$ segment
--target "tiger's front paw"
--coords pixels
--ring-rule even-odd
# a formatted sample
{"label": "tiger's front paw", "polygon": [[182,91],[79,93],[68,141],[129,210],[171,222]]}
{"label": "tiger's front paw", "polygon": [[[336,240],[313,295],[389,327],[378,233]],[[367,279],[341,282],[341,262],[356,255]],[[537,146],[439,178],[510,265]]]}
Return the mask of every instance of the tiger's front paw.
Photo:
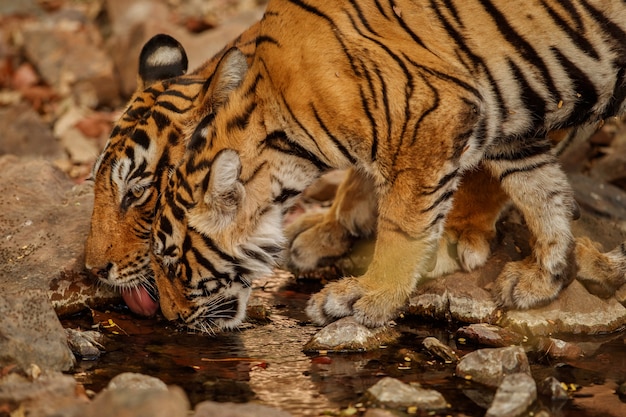
{"label": "tiger's front paw", "polygon": [[286,233],[289,243],[286,259],[286,264],[289,269],[301,272],[308,272],[331,264],[335,260],[347,254],[352,247],[353,239],[349,232],[337,222],[328,220],[325,213],[310,213],[302,216],[286,228]]}
{"label": "tiger's front paw", "polygon": [[358,299],[363,296],[364,290],[360,285],[357,278],[345,278],[341,280],[327,284],[319,293],[313,295],[309,300],[305,309],[306,313],[315,324],[324,325],[343,317],[349,316],[353,314],[353,306]]}
{"label": "tiger's front paw", "polygon": [[340,318],[352,315],[359,323],[372,328],[383,326],[395,316],[399,307],[403,305],[404,299],[396,303],[396,294],[386,294],[381,288],[377,291],[364,288],[358,278],[345,278],[339,281],[330,283],[320,292],[312,296],[307,305],[306,312],[313,322],[319,325],[325,325]]}
{"label": "tiger's front paw", "polygon": [[564,279],[550,275],[544,271],[534,262],[529,259],[525,259],[521,261],[508,263],[495,281],[494,289],[496,302],[504,307],[516,309],[527,309],[540,306],[545,305],[557,298],[565,283]]}

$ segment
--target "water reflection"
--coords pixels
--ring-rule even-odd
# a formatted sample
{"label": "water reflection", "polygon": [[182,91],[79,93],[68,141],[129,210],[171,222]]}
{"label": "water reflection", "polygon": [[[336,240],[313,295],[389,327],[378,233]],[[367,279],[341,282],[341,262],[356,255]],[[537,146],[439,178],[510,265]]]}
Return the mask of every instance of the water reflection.
{"label": "water reflection", "polygon": [[[396,377],[405,382],[416,382],[440,392],[452,406],[444,415],[483,416],[494,391],[454,377],[454,365],[444,363],[430,356],[421,347],[421,341],[428,336],[434,336],[457,349],[460,356],[476,347],[454,346],[454,329],[440,323],[426,323],[416,320],[401,321],[398,327],[403,335],[399,344],[376,352],[351,354],[305,355],[301,348],[318,329],[307,324],[303,309],[310,293],[319,290],[319,285],[296,283],[288,273],[278,273],[257,283],[253,296],[271,309],[271,322],[267,324],[250,324],[238,331],[224,333],[214,337],[198,334],[191,334],[160,318],[140,319],[131,315],[125,310],[66,320],[64,326],[88,328],[95,322],[107,323],[111,320],[118,324],[116,334],[110,333],[106,353],[97,361],[80,363],[75,375],[89,389],[99,392],[112,377],[122,372],[136,372],[157,377],[166,383],[181,386],[187,394],[192,405],[208,400],[227,402],[243,402],[254,401],[289,411],[295,416],[319,415],[325,412],[336,412],[361,401],[366,390],[384,376]],[[567,403],[552,403],[549,398],[541,397],[533,411],[547,410],[554,416],[581,417],[626,415],[626,405],[615,393],[616,385],[626,381],[626,356],[624,352],[624,336],[618,334],[602,339],[596,337],[589,340],[589,356],[575,362],[554,362],[544,357],[531,355],[533,377],[538,383],[549,376],[579,387]]]}

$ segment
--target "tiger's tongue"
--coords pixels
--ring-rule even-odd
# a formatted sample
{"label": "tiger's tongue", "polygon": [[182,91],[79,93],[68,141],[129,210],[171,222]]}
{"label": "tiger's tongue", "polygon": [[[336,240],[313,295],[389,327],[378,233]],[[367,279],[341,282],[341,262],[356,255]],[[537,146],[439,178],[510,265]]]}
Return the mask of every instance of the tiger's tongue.
{"label": "tiger's tongue", "polygon": [[121,294],[125,302],[132,312],[143,316],[150,317],[154,315],[159,308],[159,303],[153,300],[144,287],[139,287],[138,288],[122,290]]}

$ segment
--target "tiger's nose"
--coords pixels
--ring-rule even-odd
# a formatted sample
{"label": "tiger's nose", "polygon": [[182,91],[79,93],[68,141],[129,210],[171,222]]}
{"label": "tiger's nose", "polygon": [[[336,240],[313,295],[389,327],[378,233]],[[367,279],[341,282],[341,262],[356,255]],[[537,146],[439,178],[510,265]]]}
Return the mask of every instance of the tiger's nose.
{"label": "tiger's nose", "polygon": [[101,279],[107,279],[109,272],[113,266],[112,263],[109,263],[105,266],[100,268],[98,267],[92,267],[89,271],[90,274],[95,277]]}

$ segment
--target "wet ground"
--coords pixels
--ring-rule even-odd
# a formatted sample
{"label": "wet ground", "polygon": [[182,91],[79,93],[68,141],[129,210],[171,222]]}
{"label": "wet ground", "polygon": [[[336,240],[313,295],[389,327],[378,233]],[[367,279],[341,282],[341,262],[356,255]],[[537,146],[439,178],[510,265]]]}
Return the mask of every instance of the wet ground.
{"label": "wet ground", "polygon": [[[463,324],[429,323],[412,318],[399,319],[397,326],[403,335],[398,343],[370,353],[346,353],[304,354],[301,348],[319,328],[307,324],[303,309],[309,294],[320,289],[319,283],[297,282],[287,273],[279,273],[260,282],[254,292],[255,299],[271,309],[271,322],[246,324],[241,330],[212,336],[188,332],[160,318],[144,319],[134,317],[121,305],[108,312],[91,312],[64,320],[64,326],[88,328],[97,325],[107,334],[106,351],[97,361],[81,361],[74,376],[88,388],[98,393],[114,375],[124,372],[137,372],[157,377],[167,383],[182,386],[193,405],[204,400],[243,402],[254,401],[289,411],[295,416],[346,415],[355,410],[364,411],[369,405],[362,394],[383,376],[393,376],[405,382],[418,382],[443,394],[451,408],[443,413],[426,415],[481,416],[486,412],[478,403],[489,404],[492,391],[454,376],[454,366],[433,358],[420,346],[423,338],[433,336],[455,348],[459,356],[480,347],[461,344],[454,336],[456,329]],[[626,400],[615,392],[617,387],[626,380],[626,333],[579,339],[580,343],[597,344],[598,348],[592,356],[573,362],[558,362],[530,353],[533,376],[538,383],[550,375],[568,385],[570,400],[556,403],[542,396],[530,413],[546,410],[553,416],[581,417],[600,416],[626,416]]]}

